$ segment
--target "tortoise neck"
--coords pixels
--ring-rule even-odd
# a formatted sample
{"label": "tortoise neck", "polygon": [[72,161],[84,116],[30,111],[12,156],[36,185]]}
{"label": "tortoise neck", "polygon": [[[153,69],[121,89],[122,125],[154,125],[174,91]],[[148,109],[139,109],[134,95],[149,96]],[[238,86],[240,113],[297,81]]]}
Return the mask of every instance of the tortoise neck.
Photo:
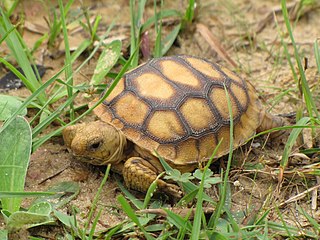
{"label": "tortoise neck", "polygon": [[122,161],[124,158],[126,154],[126,151],[128,143],[126,138],[122,132],[118,130],[116,130],[118,134],[119,138],[119,141],[118,146],[112,155],[107,159],[100,164],[101,165],[106,165],[110,163],[115,164],[116,164]]}

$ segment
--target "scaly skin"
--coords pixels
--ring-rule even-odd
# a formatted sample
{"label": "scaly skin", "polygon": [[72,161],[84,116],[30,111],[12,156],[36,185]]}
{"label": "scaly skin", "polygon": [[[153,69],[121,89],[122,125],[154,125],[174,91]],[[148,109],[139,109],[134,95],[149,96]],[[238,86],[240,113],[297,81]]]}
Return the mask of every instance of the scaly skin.
{"label": "scaly skin", "polygon": [[[139,157],[132,157],[125,162],[124,167],[122,173],[126,184],[128,188],[134,189],[143,192],[147,192],[148,189],[152,182],[156,180],[157,176],[157,170],[147,161]],[[157,181],[157,185],[160,191],[162,191],[174,197],[181,198],[182,193],[177,185],[167,183],[159,178]]]}
{"label": "scaly skin", "polygon": [[[261,123],[257,130],[258,133],[261,132],[272,129],[272,128],[281,127],[287,125],[289,125],[283,117],[276,116],[271,114],[267,112],[265,112]],[[270,133],[270,137],[274,139],[279,137],[288,132],[284,131],[286,130],[278,130],[280,131],[275,131]]]}

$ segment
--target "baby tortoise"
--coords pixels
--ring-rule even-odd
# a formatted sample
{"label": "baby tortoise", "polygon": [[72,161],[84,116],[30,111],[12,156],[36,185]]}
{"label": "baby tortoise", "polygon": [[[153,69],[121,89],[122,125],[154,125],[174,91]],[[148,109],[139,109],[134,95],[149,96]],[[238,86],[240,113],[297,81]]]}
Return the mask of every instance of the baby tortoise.
{"label": "baby tortoise", "polygon": [[[234,126],[234,148],[241,146],[255,133],[283,125],[282,119],[267,113],[259,100],[254,88],[228,69],[200,58],[189,56],[180,55],[153,59],[125,74],[105,101],[94,109],[95,114],[99,117],[99,121],[79,124],[67,127],[63,132],[63,137],[66,145],[77,156],[87,157],[83,160],[95,165],[106,165],[111,163],[114,170],[122,174],[126,185],[130,188],[145,192],[163,168],[156,155],[155,151],[167,161],[169,165],[182,172],[193,171],[201,163],[208,160],[219,141],[223,139],[215,158],[228,154],[229,148],[230,119],[225,88],[227,89],[231,101]],[[160,190],[174,196],[180,196],[181,193],[176,185],[168,183],[161,179],[157,182]]]}

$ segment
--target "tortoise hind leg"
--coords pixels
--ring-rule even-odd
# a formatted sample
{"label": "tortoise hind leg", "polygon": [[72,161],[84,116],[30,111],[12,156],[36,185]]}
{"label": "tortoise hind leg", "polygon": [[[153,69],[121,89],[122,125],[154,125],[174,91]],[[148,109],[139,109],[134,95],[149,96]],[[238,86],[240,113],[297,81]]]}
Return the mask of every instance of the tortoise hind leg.
{"label": "tortoise hind leg", "polygon": [[[265,113],[260,126],[258,127],[257,132],[262,132],[273,128],[285,126],[287,124],[288,124],[286,120],[282,117],[276,116],[271,114],[267,112],[265,112]],[[280,131],[275,131],[270,133],[270,137],[273,138],[277,138],[281,136],[287,132],[284,130],[278,130]]]}
{"label": "tortoise hind leg", "polygon": [[[154,166],[150,164],[150,162],[139,157],[131,157],[125,162],[123,170],[123,174],[124,180],[126,184],[129,188],[143,192],[147,192],[148,189],[151,184],[157,177],[157,170]],[[157,185],[160,190],[172,196],[180,198],[182,194],[178,186],[171,184],[167,183],[159,178],[157,181]]]}

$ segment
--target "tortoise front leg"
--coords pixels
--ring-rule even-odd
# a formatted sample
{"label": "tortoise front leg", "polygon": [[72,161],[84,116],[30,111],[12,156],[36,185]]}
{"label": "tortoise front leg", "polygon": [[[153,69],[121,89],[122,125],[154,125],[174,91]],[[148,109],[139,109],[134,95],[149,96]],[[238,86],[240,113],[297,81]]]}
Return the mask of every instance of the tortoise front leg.
{"label": "tortoise front leg", "polygon": [[[131,157],[125,162],[123,170],[123,175],[126,186],[129,188],[143,192],[147,192],[148,189],[151,184],[157,177],[157,169],[146,160],[142,158],[138,157]],[[160,191],[162,191],[177,198],[181,198],[182,193],[179,188],[179,187],[173,184],[167,183],[159,178],[157,181],[157,185]]]}

